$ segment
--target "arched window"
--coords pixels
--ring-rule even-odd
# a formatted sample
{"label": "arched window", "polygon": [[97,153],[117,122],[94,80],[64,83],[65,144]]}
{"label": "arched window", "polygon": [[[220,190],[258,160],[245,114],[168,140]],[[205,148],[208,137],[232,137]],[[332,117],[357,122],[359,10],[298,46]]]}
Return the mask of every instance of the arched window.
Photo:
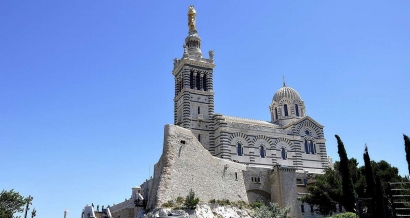
{"label": "arched window", "polygon": [[200,106],[198,106],[198,114],[200,114]]}
{"label": "arched window", "polygon": [[239,142],[237,145],[237,154],[238,156],[242,156],[243,154],[243,147]]}
{"label": "arched window", "polygon": [[193,89],[194,87],[194,80],[193,73],[191,70],[190,77],[190,88]]}
{"label": "arched window", "polygon": [[276,121],[278,118],[278,114],[276,106],[275,109]]}
{"label": "arched window", "polygon": [[305,140],[305,150],[306,154],[309,154],[309,151],[308,142],[309,141]]}
{"label": "arched window", "polygon": [[266,152],[264,146],[261,145],[259,148],[260,152],[260,156],[261,158],[265,158],[266,154]]}
{"label": "arched window", "polygon": [[315,145],[314,147],[313,141],[310,141],[310,148],[311,154],[315,154],[316,152]]}
{"label": "arched window", "polygon": [[200,73],[197,73],[196,76],[196,89],[199,90],[200,90],[200,85],[201,87],[200,80]]}
{"label": "arched window", "polygon": [[201,136],[202,135],[198,134],[198,141],[201,142]]}
{"label": "arched window", "polygon": [[283,149],[282,147],[281,152],[282,159],[286,160],[287,158],[287,153],[284,147]]}
{"label": "arched window", "polygon": [[295,104],[295,108],[296,116],[299,116],[299,111],[298,106],[299,105]]}
{"label": "arched window", "polygon": [[288,116],[288,111],[287,104],[284,104],[284,110],[285,116]]}
{"label": "arched window", "polygon": [[207,76],[206,73],[203,77],[203,85],[202,86],[204,91],[207,91]]}

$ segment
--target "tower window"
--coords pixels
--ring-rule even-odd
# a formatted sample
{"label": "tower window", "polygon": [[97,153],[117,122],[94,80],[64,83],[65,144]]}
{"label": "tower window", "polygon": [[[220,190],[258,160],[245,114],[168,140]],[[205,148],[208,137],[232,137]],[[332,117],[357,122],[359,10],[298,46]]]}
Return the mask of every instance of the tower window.
{"label": "tower window", "polygon": [[299,116],[299,111],[298,106],[299,105],[295,104],[295,108],[296,116]]}
{"label": "tower window", "polygon": [[243,147],[239,142],[237,145],[237,154],[238,156],[242,156],[243,154]]}
{"label": "tower window", "polygon": [[306,154],[309,154],[309,151],[308,142],[309,141],[305,140],[305,150]]}
{"label": "tower window", "polygon": [[264,146],[261,145],[259,148],[260,152],[260,156],[261,158],[265,158],[266,154],[266,152]]}
{"label": "tower window", "polygon": [[311,142],[310,140],[310,150],[311,154],[315,154],[315,150],[316,150],[314,145],[312,140]]}
{"label": "tower window", "polygon": [[282,159],[286,160],[287,158],[287,153],[284,147],[283,149],[282,147],[281,152]]}
{"label": "tower window", "polygon": [[202,135],[198,134],[198,141],[201,142],[201,136]]}
{"label": "tower window", "polygon": [[301,206],[301,212],[304,213],[305,211],[303,203]]}
{"label": "tower window", "polygon": [[200,106],[198,106],[198,114],[200,114]]}
{"label": "tower window", "polygon": [[284,110],[285,116],[288,116],[288,111],[287,104],[284,104]]}
{"label": "tower window", "polygon": [[235,173],[235,180],[239,179],[238,178],[238,175],[236,171]]}
{"label": "tower window", "polygon": [[203,85],[202,86],[204,91],[207,91],[207,76],[206,73],[203,77]]}
{"label": "tower window", "polygon": [[277,108],[275,106],[275,111],[276,121],[278,119],[278,115]]}
{"label": "tower window", "polygon": [[196,89],[199,90],[200,90],[200,85],[201,87],[200,80],[200,73],[197,73],[196,78]]}
{"label": "tower window", "polygon": [[194,79],[193,72],[191,72],[190,75],[190,88],[193,89],[194,87]]}

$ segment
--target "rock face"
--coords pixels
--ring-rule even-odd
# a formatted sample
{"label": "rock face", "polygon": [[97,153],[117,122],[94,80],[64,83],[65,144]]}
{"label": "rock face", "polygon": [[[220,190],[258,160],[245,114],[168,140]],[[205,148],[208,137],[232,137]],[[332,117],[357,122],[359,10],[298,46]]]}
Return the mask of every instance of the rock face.
{"label": "rock face", "polygon": [[[177,217],[198,218],[218,218],[222,217],[231,218],[253,218],[253,211],[249,209],[240,209],[235,207],[227,206],[220,206],[216,204],[199,204],[195,210],[179,210],[173,211],[169,208],[159,208],[152,211],[144,215],[139,214],[138,218],[144,218],[167,217]],[[167,216],[171,214],[174,216]]]}
{"label": "rock face", "polygon": [[152,180],[152,185],[149,189],[148,203],[147,208],[151,209],[160,208],[165,203],[178,197],[183,197],[187,196],[191,188],[202,202],[207,202],[212,199],[228,199],[231,201],[241,201],[248,202],[243,173],[246,169],[245,165],[222,159],[212,156],[197,140],[191,131],[174,125],[165,125],[163,152],[161,157],[154,169],[154,176]]}

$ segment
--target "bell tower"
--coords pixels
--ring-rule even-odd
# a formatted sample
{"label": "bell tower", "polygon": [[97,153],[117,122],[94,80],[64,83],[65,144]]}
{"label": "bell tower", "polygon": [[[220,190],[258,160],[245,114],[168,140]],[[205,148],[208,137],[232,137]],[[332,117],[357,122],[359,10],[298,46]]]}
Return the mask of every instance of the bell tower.
{"label": "bell tower", "polygon": [[175,58],[172,74],[174,75],[175,83],[174,112],[174,124],[191,130],[205,148],[214,154],[214,134],[213,130],[214,100],[213,82],[214,54],[213,50],[209,51],[209,58],[203,58],[201,48],[201,39],[196,28],[196,12],[193,6],[190,6],[188,12],[188,35],[185,39],[183,55],[181,59]]}

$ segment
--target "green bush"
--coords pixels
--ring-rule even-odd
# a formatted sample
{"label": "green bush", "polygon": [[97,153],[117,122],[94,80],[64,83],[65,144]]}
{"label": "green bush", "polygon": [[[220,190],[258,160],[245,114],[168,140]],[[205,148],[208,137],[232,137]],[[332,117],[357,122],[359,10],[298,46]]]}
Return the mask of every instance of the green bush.
{"label": "green bush", "polygon": [[356,218],[356,214],[352,212],[347,212],[343,213],[337,214],[333,216],[331,217],[333,218]]}
{"label": "green bush", "polygon": [[234,206],[240,209],[247,208],[249,208],[249,205],[244,201],[238,201],[236,202],[232,202],[232,206]]}
{"label": "green bush", "polygon": [[287,218],[288,213],[290,212],[290,208],[282,208],[276,203],[270,202],[268,206],[262,205],[258,208],[255,209],[255,218]]}
{"label": "green bush", "polygon": [[171,200],[167,202],[163,204],[162,203],[162,207],[170,208],[174,207],[174,202]]}
{"label": "green bush", "polygon": [[214,204],[216,203],[216,200],[215,199],[211,199],[210,201],[209,199],[209,203]]}
{"label": "green bush", "polygon": [[195,198],[195,194],[192,189],[191,189],[189,193],[186,197],[184,204],[185,207],[192,210],[196,208],[197,204],[199,203],[199,199],[197,198]]}
{"label": "green bush", "polygon": [[177,196],[176,203],[179,204],[183,204],[184,202],[184,198],[180,196],[178,198]]}
{"label": "green bush", "polygon": [[227,205],[231,205],[231,202],[227,199],[221,199],[223,200],[218,200],[215,202],[219,205],[223,206]]}
{"label": "green bush", "polygon": [[253,202],[250,206],[255,209],[255,208],[259,208],[264,204],[262,202],[256,201],[257,202]]}

